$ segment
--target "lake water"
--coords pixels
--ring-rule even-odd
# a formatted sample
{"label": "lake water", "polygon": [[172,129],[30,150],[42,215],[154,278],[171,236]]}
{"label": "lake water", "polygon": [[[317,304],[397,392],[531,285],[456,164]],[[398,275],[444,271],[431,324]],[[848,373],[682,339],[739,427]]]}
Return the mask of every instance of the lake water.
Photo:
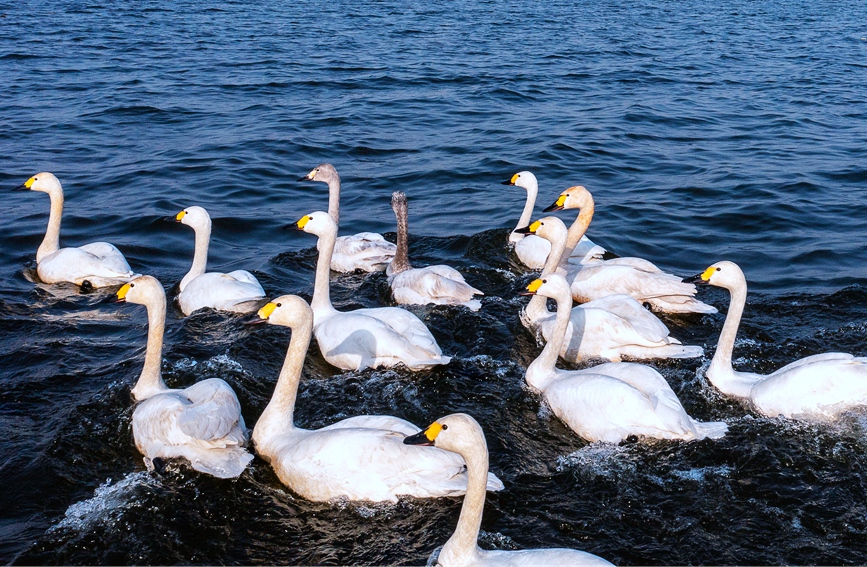
{"label": "lake water", "polygon": [[[295,181],[321,162],[334,162],[343,179],[341,233],[376,230],[394,238],[390,192],[401,189],[410,197],[411,259],[418,265],[448,262],[486,293],[482,310],[416,308],[453,362],[432,371],[339,372],[310,349],[295,421],[311,428],[363,413],[397,414],[421,426],[456,410],[475,415],[487,433],[492,466],[507,488],[488,497],[481,544],[487,548],[576,547],[621,564],[862,564],[867,562],[867,419],[857,411],[830,425],[764,418],[710,386],[703,375],[709,359],[655,362],[693,417],[728,422],[730,433],[720,441],[587,444],[551,415],[523,383],[524,370],[541,349],[518,321],[522,289],[534,276],[520,267],[505,241],[523,206],[524,191],[500,183],[524,168],[540,179],[539,214],[564,188],[581,183],[594,193],[597,211],[588,235],[619,255],[643,257],[676,274],[691,275],[724,258],[741,264],[752,290],[735,353],[736,368],[768,372],[802,356],[831,350],[867,355],[867,251],[862,243],[867,225],[867,4],[839,2],[545,2],[430,1],[426,2],[113,2],[0,0],[0,183],[11,189],[41,170],[57,174],[67,197],[61,239],[68,246],[101,239],[118,245],[137,272],[155,275],[170,289],[188,269],[193,247],[192,231],[160,220],[196,203],[214,217],[210,270],[252,269],[270,295],[311,294],[316,253],[314,237],[280,228],[327,204],[326,185]],[[165,476],[147,473],[132,441],[130,388],[142,367],[146,329],[144,309],[106,303],[107,295],[33,283],[34,258],[49,215],[46,195],[8,191],[0,206],[0,562],[28,564],[168,564],[172,563],[421,564],[453,531],[461,499],[405,500],[396,505],[312,504],[289,492],[259,458],[238,481],[219,481],[174,465]],[[231,315],[203,311],[189,318],[170,312],[163,373],[171,387],[218,375],[234,386],[251,428],[268,402],[290,335],[277,327],[251,330]],[[340,309],[389,303],[385,276],[352,274],[333,277],[333,298]],[[724,315],[663,317],[673,335],[712,354]],[[728,297],[714,288],[700,296],[725,311]]]}

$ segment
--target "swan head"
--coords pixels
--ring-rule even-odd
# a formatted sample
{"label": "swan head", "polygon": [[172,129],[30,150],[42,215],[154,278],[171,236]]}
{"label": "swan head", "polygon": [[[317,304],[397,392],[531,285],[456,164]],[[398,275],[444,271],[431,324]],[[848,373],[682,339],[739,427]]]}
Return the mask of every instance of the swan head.
{"label": "swan head", "polygon": [[591,193],[582,185],[571,187],[563,191],[555,202],[543,210],[545,212],[557,211],[567,209],[582,209],[589,206],[593,206],[594,202]]}
{"label": "swan head", "polygon": [[51,194],[56,193],[62,194],[62,187],[56,176],[49,172],[41,172],[31,177],[15,189],[24,190],[39,191]]}
{"label": "swan head", "polygon": [[175,217],[175,220],[185,225],[193,227],[194,229],[202,227],[211,227],[211,219],[207,211],[203,208],[199,206],[192,206],[186,208],[178,213]]}
{"label": "swan head", "polygon": [[745,285],[746,282],[745,277],[740,267],[735,263],[728,261],[721,261],[710,266],[703,272],[694,276],[684,278],[684,283],[689,283],[711,285],[731,289]]}
{"label": "swan head", "polygon": [[528,171],[522,171],[515,174],[508,180],[502,183],[504,185],[510,185],[524,188],[529,191],[538,192],[538,184],[537,179],[534,174]]}
{"label": "swan head", "polygon": [[400,210],[405,210],[408,208],[408,204],[407,197],[405,193],[401,191],[395,191],[392,195],[391,200],[391,204],[392,208],[396,213]]}
{"label": "swan head", "polygon": [[312,321],[313,315],[312,310],[305,300],[295,295],[283,295],[271,301],[261,308],[257,314],[259,318],[266,321],[270,324],[289,327],[295,329],[307,322]]}
{"label": "swan head", "polygon": [[160,301],[164,304],[166,300],[163,286],[155,277],[146,275],[136,278],[122,286],[117,292],[117,297],[119,302],[126,302],[144,305],[149,305],[154,304]]}
{"label": "swan head", "polygon": [[527,293],[524,295],[538,295],[549,298],[555,299],[559,302],[568,299],[571,301],[571,290],[569,284],[563,275],[552,273],[542,278],[532,281],[527,287]]}
{"label": "swan head", "polygon": [[404,444],[411,445],[434,446],[438,448],[462,454],[470,454],[473,450],[477,451],[480,446],[486,448],[486,442],[483,430],[474,418],[466,414],[457,413],[440,418],[424,430],[414,435],[409,436],[404,439]]}
{"label": "swan head", "polygon": [[312,170],[307,175],[300,178],[299,181],[309,181],[307,180],[319,181],[327,183],[331,183],[333,181],[339,181],[340,179],[336,169],[331,163],[322,163]]}
{"label": "swan head", "polygon": [[562,220],[553,216],[549,216],[538,220],[523,228],[517,229],[513,232],[524,234],[534,234],[553,242],[565,241],[566,239],[568,230]]}
{"label": "swan head", "polygon": [[337,225],[327,212],[317,211],[304,216],[295,223],[298,229],[311,234],[322,237],[331,234],[337,235]]}

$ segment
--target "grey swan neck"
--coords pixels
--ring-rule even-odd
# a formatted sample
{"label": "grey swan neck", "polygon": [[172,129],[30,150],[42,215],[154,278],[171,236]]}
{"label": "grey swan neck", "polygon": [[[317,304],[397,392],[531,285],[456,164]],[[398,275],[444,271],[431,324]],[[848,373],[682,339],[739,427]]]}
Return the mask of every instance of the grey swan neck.
{"label": "grey swan neck", "polygon": [[408,205],[405,196],[401,197],[394,196],[393,201],[393,207],[397,222],[397,241],[395,254],[388,268],[388,275],[394,275],[406,271],[412,268],[408,258]]}
{"label": "grey swan neck", "polygon": [[335,171],[333,175],[328,181],[329,193],[329,200],[328,213],[337,225],[339,226],[339,219],[340,197],[341,184],[339,175]]}

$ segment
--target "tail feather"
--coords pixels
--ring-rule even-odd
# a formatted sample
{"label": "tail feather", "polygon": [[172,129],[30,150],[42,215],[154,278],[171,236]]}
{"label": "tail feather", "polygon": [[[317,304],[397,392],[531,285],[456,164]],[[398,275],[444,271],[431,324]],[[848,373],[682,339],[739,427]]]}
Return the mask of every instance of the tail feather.
{"label": "tail feather", "polygon": [[200,472],[212,475],[218,478],[236,478],[241,475],[246,467],[254,458],[252,454],[240,446],[219,450],[210,449],[197,451],[188,456],[192,468]]}
{"label": "tail feather", "polygon": [[695,429],[697,434],[697,439],[702,439],[706,438],[715,439],[721,438],[728,432],[728,427],[726,423],[722,422],[700,422],[693,420]]}

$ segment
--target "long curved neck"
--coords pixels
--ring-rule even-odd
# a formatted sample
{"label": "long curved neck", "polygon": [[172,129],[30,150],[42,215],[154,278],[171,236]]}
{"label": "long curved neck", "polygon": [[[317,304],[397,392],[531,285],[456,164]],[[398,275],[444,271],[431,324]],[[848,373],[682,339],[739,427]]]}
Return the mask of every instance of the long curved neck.
{"label": "long curved neck", "polygon": [[329,193],[329,204],[328,213],[339,227],[340,190],[341,186],[339,176],[335,175],[328,181]]}
{"label": "long curved neck", "polygon": [[[548,239],[551,244],[551,249],[541,272],[540,278],[544,278],[555,271],[559,264],[563,253],[567,237],[559,232]],[[526,308],[526,315],[533,321],[537,321],[549,315],[550,313],[547,307],[547,298],[543,296],[536,294],[531,299]]]}
{"label": "long curved neck", "polygon": [[313,320],[311,312],[304,312],[301,324],[292,328],[292,334],[284,363],[271,399],[256,424],[253,434],[253,442],[261,448],[268,438],[294,430],[294,411],[303,365],[312,335]]}
{"label": "long curved neck", "polygon": [[485,503],[488,471],[488,452],[485,440],[471,451],[460,453],[466,462],[468,477],[467,488],[456,529],[444,546],[439,556],[444,559],[448,557],[455,561],[459,558],[463,559],[481,554],[477,542]]}
{"label": "long curved neck", "polygon": [[166,300],[163,296],[146,305],[149,323],[147,344],[144,364],[141,374],[132,391],[136,400],[141,401],[161,392],[168,390],[161,376],[162,351],[165,327],[166,311]]}
{"label": "long curved neck", "polygon": [[749,397],[751,389],[758,379],[752,374],[736,375],[732,367],[732,355],[736,336],[745,306],[747,289],[745,281],[729,290],[731,294],[729,308],[718,342],[716,351],[706,374],[710,381],[723,392],[734,396]]}
{"label": "long curved neck", "polygon": [[[529,225],[533,212],[538,191],[538,187],[537,183],[531,183],[529,187],[526,189],[527,195],[524,208],[515,228],[521,228]],[[514,243],[521,240],[525,235],[513,232],[511,232],[509,240]]]}
{"label": "long curved neck", "polygon": [[318,247],[319,253],[315,277],[313,297],[310,305],[314,312],[331,311],[335,311],[330,299],[330,266],[336,239],[336,226],[334,230],[330,230],[319,236]]}
{"label": "long curved neck", "polygon": [[411,269],[412,267],[408,259],[408,212],[406,202],[400,202],[395,208],[395,213],[397,221],[397,241],[395,254],[390,264],[389,271],[389,275],[397,274]]}
{"label": "long curved neck", "polygon": [[37,251],[36,258],[38,264],[45,257],[59,250],[59,238],[64,200],[62,189],[48,192],[50,199],[50,214],[47,228],[45,236]]}
{"label": "long curved neck", "polygon": [[194,279],[200,275],[204,274],[206,270],[210,237],[211,235],[211,222],[209,220],[206,225],[199,226],[194,226],[195,238],[195,250],[192,265],[189,271],[180,282],[180,291],[183,291],[186,286]]}
{"label": "long curved neck", "polygon": [[528,367],[525,375],[528,383],[533,387],[539,390],[543,390],[555,372],[555,366],[563,345],[571,314],[572,303],[571,296],[565,294],[556,298],[557,310],[553,334],[541,353]]}
{"label": "long curved neck", "polygon": [[582,204],[579,214],[576,219],[568,229],[565,248],[560,260],[560,266],[565,267],[574,249],[586,232],[592,220],[596,208],[591,196],[584,205]]}

